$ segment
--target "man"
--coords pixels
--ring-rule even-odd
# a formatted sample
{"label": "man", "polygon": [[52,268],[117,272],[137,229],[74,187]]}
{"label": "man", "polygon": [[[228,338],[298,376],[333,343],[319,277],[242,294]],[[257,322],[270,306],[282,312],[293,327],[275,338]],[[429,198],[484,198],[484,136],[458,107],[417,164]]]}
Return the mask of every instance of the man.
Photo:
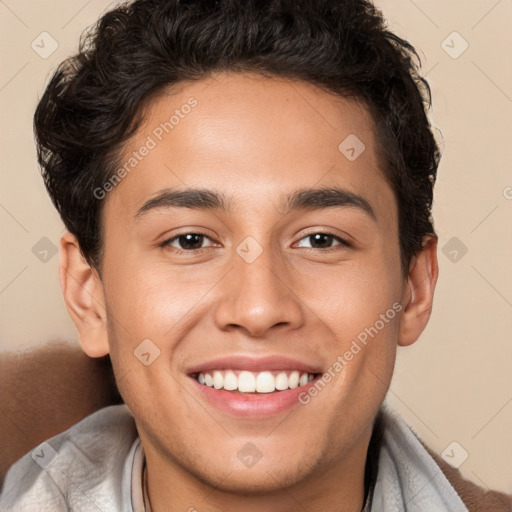
{"label": "man", "polygon": [[116,383],[125,404],[103,408],[23,457],[8,472],[0,500],[1,510],[258,511],[462,511],[469,510],[436,463],[400,419],[381,407],[393,373],[396,347],[415,343],[429,320],[437,277],[436,238],[431,218],[432,192],[440,155],[424,109],[429,100],[429,87],[417,74],[412,46],[386,30],[382,16],[367,0],[263,1],[137,0],[106,13],[77,55],[60,66],[47,88],[34,116],[39,158],[47,188],[69,231],[61,239],[60,279],[68,310],[78,330],[83,351],[93,359],[110,355]]}

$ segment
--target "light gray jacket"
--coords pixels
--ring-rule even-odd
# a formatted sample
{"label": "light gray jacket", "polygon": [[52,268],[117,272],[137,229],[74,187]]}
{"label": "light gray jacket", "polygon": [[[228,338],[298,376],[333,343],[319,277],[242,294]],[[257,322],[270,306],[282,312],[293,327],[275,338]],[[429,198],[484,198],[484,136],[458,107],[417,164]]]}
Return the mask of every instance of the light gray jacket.
{"label": "light gray jacket", "polygon": [[[106,407],[88,416],[64,432],[53,437],[19,459],[8,471],[0,496],[0,512],[144,512],[142,497],[142,469],[144,461],[144,454],[132,415],[126,406],[122,404]],[[379,458],[378,474],[370,512],[467,512],[468,510],[442,471],[407,425],[394,413],[384,408],[384,432]]]}

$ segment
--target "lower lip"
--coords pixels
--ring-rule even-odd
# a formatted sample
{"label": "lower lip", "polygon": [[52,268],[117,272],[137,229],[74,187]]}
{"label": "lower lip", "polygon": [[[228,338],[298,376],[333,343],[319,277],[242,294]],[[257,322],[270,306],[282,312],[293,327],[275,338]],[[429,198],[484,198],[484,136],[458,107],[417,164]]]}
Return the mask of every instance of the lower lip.
{"label": "lower lip", "polygon": [[251,419],[263,419],[281,414],[289,410],[298,405],[302,405],[299,401],[299,395],[308,391],[309,387],[313,386],[320,377],[320,375],[307,384],[296,388],[283,391],[277,391],[272,393],[244,394],[214,388],[201,384],[195,378],[189,377],[205,399],[219,409],[233,416]]}

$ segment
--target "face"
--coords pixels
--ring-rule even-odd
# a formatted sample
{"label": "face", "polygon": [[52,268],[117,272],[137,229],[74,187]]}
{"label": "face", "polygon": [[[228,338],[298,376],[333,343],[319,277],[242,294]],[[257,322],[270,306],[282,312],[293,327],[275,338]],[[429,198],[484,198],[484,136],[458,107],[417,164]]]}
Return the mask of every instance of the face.
{"label": "face", "polygon": [[121,181],[103,199],[104,250],[101,286],[109,350],[120,392],[134,416],[149,463],[163,472],[184,474],[227,491],[270,491],[324,478],[326,474],[357,466],[362,469],[372,422],[390,384],[407,287],[401,273],[396,200],[378,162],[372,119],[361,103],[326,93],[311,85],[251,74],[217,73],[210,78],[184,85],[178,92],[156,98],[148,107],[143,124],[120,157]]}

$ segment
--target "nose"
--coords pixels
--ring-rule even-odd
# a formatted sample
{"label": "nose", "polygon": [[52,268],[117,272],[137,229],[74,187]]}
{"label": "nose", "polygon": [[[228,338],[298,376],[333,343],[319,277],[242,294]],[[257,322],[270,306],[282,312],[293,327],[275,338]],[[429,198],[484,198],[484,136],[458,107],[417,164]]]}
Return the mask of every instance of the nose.
{"label": "nose", "polygon": [[298,296],[294,293],[291,273],[291,269],[286,269],[286,263],[277,261],[271,254],[271,249],[266,249],[255,261],[249,262],[245,260],[235,252],[233,256],[233,266],[231,270],[222,281],[219,299],[215,311],[215,320],[218,327],[223,330],[232,330],[237,329],[244,330],[246,335],[253,337],[263,337],[272,329],[294,329],[299,327],[303,322],[304,315],[303,304]]}

